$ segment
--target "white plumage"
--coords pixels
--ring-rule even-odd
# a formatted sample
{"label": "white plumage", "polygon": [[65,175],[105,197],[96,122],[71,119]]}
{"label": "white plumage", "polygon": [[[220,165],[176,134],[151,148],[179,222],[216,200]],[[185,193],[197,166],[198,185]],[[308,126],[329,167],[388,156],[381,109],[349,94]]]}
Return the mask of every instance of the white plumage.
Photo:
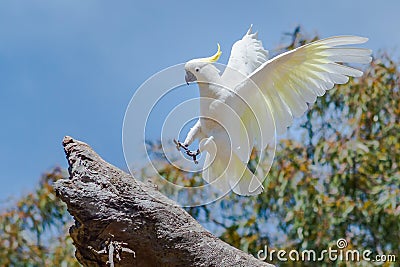
{"label": "white plumage", "polygon": [[263,47],[261,41],[257,39],[257,33],[251,33],[251,26],[247,33],[233,45],[228,64],[222,75],[212,64],[217,61],[221,53],[218,45],[218,51],[213,57],[190,60],[185,66],[187,83],[197,81],[200,91],[200,119],[190,131],[182,146],[187,147],[196,139],[200,139],[200,151],[206,153],[205,168],[203,172],[203,178],[225,192],[232,189],[235,193],[243,195],[251,195],[260,193],[263,189],[262,184],[264,177],[260,178],[255,176],[247,167],[251,151],[254,146],[261,152],[273,138],[276,133],[280,134],[284,133],[295,117],[301,116],[308,108],[307,103],[315,103],[317,96],[323,95],[336,84],[348,83],[349,77],[359,77],[363,74],[360,70],[337,63],[369,63],[371,59],[371,50],[363,48],[343,47],[341,46],[365,43],[369,39],[355,36],[338,36],[316,41],[268,59],[268,52]]}

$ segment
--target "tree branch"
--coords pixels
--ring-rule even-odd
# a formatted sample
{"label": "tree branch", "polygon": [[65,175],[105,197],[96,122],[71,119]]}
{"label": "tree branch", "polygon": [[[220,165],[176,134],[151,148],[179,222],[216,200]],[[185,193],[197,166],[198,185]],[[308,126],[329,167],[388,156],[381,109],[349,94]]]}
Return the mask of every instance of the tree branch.
{"label": "tree branch", "polygon": [[158,192],[154,185],[140,182],[128,174],[106,162],[85,143],[75,140],[70,137],[64,137],[63,144],[69,165],[70,179],[58,180],[54,186],[58,196],[67,204],[68,210],[75,219],[75,224],[70,229],[70,234],[76,247],[76,256],[80,263],[86,266],[129,266],[272,266],[221,241],[206,230],[184,210],[174,202]]}

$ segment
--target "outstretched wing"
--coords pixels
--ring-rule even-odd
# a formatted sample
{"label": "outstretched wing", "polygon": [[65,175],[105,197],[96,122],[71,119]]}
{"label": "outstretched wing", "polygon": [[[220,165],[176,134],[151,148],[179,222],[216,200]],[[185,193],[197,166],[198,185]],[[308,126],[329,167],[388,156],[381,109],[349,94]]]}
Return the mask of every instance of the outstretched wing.
{"label": "outstretched wing", "polygon": [[[225,104],[235,109],[240,117],[249,137],[254,138],[258,149],[263,149],[268,140],[275,131],[279,134],[284,133],[295,117],[301,116],[308,108],[307,103],[315,103],[317,96],[323,95],[336,84],[348,83],[349,77],[360,77],[364,72],[338,63],[370,63],[372,50],[363,48],[345,47],[339,46],[365,43],[369,39],[355,36],[337,36],[313,42],[277,56],[265,62],[234,89],[235,94],[230,95],[224,100]],[[260,129],[260,134],[254,133],[256,128]],[[240,159],[244,160],[248,157],[243,155]],[[242,140],[238,137],[233,140]],[[269,108],[266,112],[264,106]],[[246,105],[240,104],[246,101]]]}
{"label": "outstretched wing", "polygon": [[[234,88],[234,92],[223,99],[216,100],[214,108],[219,120],[228,128],[233,151],[243,163],[247,163],[250,156],[251,149],[254,145],[259,151],[263,150],[274,137],[275,131],[279,134],[284,133],[295,117],[302,115],[308,108],[307,103],[315,103],[317,96],[323,95],[336,84],[348,83],[349,77],[360,77],[364,72],[338,63],[370,63],[372,50],[361,48],[339,47],[345,45],[360,44],[366,42],[367,38],[352,36],[338,36],[316,41],[280,55],[264,63],[244,80]],[[240,123],[235,123],[232,114],[222,108],[223,105],[231,107],[240,118]],[[252,179],[252,188],[261,187],[263,180]],[[238,183],[246,184],[241,179]],[[242,190],[245,195],[249,193]]]}
{"label": "outstretched wing", "polygon": [[255,33],[252,33],[252,24],[249,29],[242,39],[236,42],[232,47],[230,57],[226,68],[222,75],[222,79],[225,85],[233,87],[242,81],[255,70],[268,60],[268,52],[264,49],[261,41],[257,39],[259,34]]}
{"label": "outstretched wing", "polygon": [[249,77],[260,89],[273,114],[278,134],[284,133],[287,127],[292,123],[293,117],[301,116],[308,108],[307,103],[315,103],[317,96],[323,95],[336,84],[344,84],[348,82],[349,76],[354,77],[360,77],[364,72],[338,63],[370,63],[372,50],[363,48],[345,47],[337,47],[340,46],[364,43],[369,39],[355,36],[337,36],[313,42],[282,54],[266,62],[250,75]]}

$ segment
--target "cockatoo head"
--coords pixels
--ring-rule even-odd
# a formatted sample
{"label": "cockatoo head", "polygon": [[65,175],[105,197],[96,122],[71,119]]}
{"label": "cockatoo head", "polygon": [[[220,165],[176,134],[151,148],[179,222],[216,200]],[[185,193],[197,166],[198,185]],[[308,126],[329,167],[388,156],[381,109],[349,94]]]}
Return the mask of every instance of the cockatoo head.
{"label": "cockatoo head", "polygon": [[212,56],[211,57],[203,58],[193,59],[189,61],[185,64],[185,69],[186,73],[185,78],[186,83],[204,80],[207,80],[208,76],[209,76],[210,72],[214,71],[217,69],[211,64],[216,62],[219,58],[222,53],[220,49],[220,45],[218,44],[217,43],[218,48],[217,52]]}

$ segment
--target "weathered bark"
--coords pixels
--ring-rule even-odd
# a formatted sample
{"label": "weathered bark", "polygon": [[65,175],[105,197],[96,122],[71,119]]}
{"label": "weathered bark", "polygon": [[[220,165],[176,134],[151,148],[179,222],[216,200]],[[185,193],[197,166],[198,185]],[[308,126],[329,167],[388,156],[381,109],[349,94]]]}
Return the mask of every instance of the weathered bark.
{"label": "weathered bark", "polygon": [[233,247],[217,238],[207,231],[185,211],[174,202],[158,192],[155,186],[138,181],[128,174],[106,162],[85,143],[75,140],[70,137],[65,137],[63,143],[69,166],[70,179],[60,180],[55,183],[54,187],[59,197],[67,204],[69,213],[74,216],[75,224],[70,229],[70,234],[76,247],[76,256],[80,263],[86,266],[202,266],[272,266],[257,259],[252,256]]}

